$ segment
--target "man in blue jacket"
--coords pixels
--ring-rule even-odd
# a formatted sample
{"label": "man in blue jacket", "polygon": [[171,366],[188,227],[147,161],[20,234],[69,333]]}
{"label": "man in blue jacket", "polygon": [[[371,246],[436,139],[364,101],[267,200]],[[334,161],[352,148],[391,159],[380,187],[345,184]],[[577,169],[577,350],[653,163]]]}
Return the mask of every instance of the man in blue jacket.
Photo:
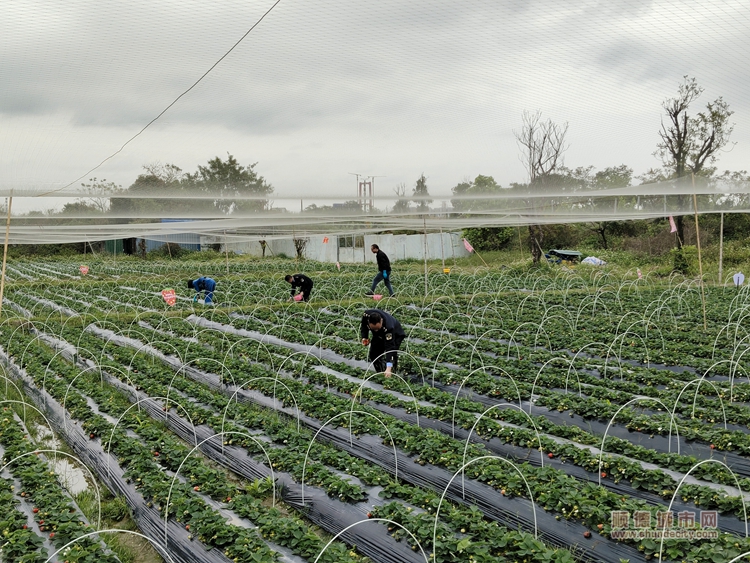
{"label": "man in blue jacket", "polygon": [[364,312],[361,322],[360,335],[364,346],[370,345],[368,357],[377,372],[384,372],[385,377],[390,377],[393,370],[397,369],[399,348],[406,335],[398,320],[388,313],[378,309],[369,309]]}
{"label": "man in blue jacket", "polygon": [[381,250],[377,244],[371,244],[371,251],[375,254],[379,272],[375,277],[372,284],[371,290],[366,293],[366,295],[374,295],[376,287],[382,280],[392,297],[395,294],[390,281],[391,275],[391,266],[388,256]]}
{"label": "man in blue jacket", "polygon": [[194,303],[199,297],[201,292],[205,292],[204,304],[213,304],[213,296],[216,286],[216,282],[214,279],[207,277],[201,277],[195,280],[188,280],[187,284],[189,289],[194,289],[198,293],[194,298]]}

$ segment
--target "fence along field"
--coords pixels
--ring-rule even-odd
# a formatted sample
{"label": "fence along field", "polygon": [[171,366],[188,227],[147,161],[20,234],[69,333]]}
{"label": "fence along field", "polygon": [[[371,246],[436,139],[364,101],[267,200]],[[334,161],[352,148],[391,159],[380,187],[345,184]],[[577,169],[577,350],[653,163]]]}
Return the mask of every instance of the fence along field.
{"label": "fence along field", "polygon": [[[60,261],[12,263],[0,325],[5,407],[2,435],[5,486],[0,502],[19,507],[3,524],[3,560],[82,561],[94,556],[96,521],[63,526],[60,515],[77,513],[74,505],[40,510],[37,488],[22,484],[21,459],[43,463],[63,451],[42,453],[22,424],[37,409],[73,454],[110,490],[124,498],[142,532],[165,559],[177,561],[537,561],[748,560],[746,490],[750,489],[748,375],[750,293],[733,287],[706,287],[706,331],[697,282],[608,272],[600,269],[482,270],[429,275],[426,298],[423,274],[404,272],[395,280],[399,297],[377,304],[400,320],[407,333],[394,378],[370,370],[358,333],[360,314],[374,302],[362,295],[372,274],[367,267],[305,264],[316,283],[311,302],[291,302],[283,274],[300,266],[283,260],[235,263],[229,275],[220,263],[114,261],[94,258],[85,277],[77,264]],[[192,292],[176,289],[174,306],[167,305],[161,292],[198,272],[218,279],[215,307],[193,302]],[[63,487],[50,475],[52,493],[65,496]],[[20,433],[24,446],[7,441]]]}

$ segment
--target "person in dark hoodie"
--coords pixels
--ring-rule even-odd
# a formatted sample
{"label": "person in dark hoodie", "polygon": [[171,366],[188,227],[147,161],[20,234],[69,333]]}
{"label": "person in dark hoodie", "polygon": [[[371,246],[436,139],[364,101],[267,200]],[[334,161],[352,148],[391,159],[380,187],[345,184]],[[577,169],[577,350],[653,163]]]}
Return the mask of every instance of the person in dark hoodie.
{"label": "person in dark hoodie", "polygon": [[302,301],[308,301],[310,297],[310,294],[313,288],[313,281],[304,274],[299,273],[292,275],[285,275],[285,281],[291,284],[291,295],[293,299],[298,289],[302,296]]}
{"label": "person in dark hoodie", "polygon": [[366,309],[361,320],[360,335],[364,346],[370,345],[368,357],[377,372],[384,372],[385,377],[390,377],[393,370],[397,370],[398,356],[398,351],[406,335],[399,321],[387,312],[377,309]]}
{"label": "person in dark hoodie", "polygon": [[376,287],[382,280],[392,297],[395,294],[391,284],[391,266],[388,256],[381,250],[377,244],[371,244],[371,251],[375,254],[379,271],[373,280],[371,290],[366,293],[368,295],[374,295]]}
{"label": "person in dark hoodie", "polygon": [[204,304],[213,304],[213,297],[216,286],[216,281],[208,277],[201,277],[195,280],[188,280],[187,284],[189,289],[194,289],[197,293],[194,299],[196,302],[202,291],[205,292]]}

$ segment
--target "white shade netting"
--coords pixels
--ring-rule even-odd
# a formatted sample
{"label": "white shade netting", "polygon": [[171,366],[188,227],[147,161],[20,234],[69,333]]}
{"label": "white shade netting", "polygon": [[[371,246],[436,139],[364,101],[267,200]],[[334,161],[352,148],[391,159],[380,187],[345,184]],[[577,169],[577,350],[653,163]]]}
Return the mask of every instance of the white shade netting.
{"label": "white shade netting", "polygon": [[[219,236],[233,242],[261,237],[268,240],[324,233],[366,234],[392,230],[436,231],[440,229],[451,229],[651,219],[690,214],[743,213],[750,211],[750,185],[746,182],[726,182],[688,177],[679,180],[602,190],[549,186],[542,189],[517,188],[499,189],[494,193],[443,197],[430,195],[428,207],[420,208],[420,197],[407,198],[413,206],[409,212],[397,213],[387,210],[394,200],[372,198],[373,205],[366,213],[350,207],[341,210],[327,204],[335,199],[320,196],[315,200],[323,203],[316,211],[291,212],[268,208],[268,198],[234,193],[228,198],[221,195],[223,191],[193,193],[182,191],[131,194],[126,189],[112,197],[104,198],[103,212],[97,213],[10,216],[9,244],[39,244],[141,237],[163,237],[185,233]],[[68,189],[53,196],[84,199],[92,197],[89,191]],[[28,190],[0,194],[15,199],[40,197]],[[252,202],[252,210],[243,210],[243,202]],[[307,194],[308,202],[316,196]]]}

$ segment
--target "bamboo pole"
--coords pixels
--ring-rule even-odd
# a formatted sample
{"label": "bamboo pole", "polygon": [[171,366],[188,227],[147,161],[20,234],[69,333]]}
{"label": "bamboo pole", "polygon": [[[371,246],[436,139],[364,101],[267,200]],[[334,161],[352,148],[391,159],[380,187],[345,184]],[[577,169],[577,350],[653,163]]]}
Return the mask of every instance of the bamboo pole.
{"label": "bamboo pole", "polygon": [[720,240],[719,255],[718,278],[718,282],[721,286],[723,278],[723,235],[724,215],[723,211],[720,215]]}
{"label": "bamboo pole", "polygon": [[7,254],[9,238],[9,232],[11,216],[12,196],[8,197],[8,205],[4,246],[2,265],[2,270],[0,278],[0,312],[1,314],[3,300],[7,259]]}
{"label": "bamboo pole", "polygon": [[224,237],[225,241],[224,242],[225,250],[226,270],[227,274],[229,274],[228,250],[226,231],[224,231]]}
{"label": "bamboo pole", "polygon": [[[699,269],[701,293],[704,328],[704,332],[707,331],[707,326],[706,305],[703,275],[701,253],[700,236],[699,229],[698,216],[697,197],[694,189],[693,192],[694,214],[695,220],[697,249],[698,253]],[[695,188],[695,177],[691,173],[693,188]]]}
{"label": "bamboo pole", "polygon": [[488,265],[481,255],[475,249],[474,251],[475,253],[480,259],[486,267],[490,267]]}
{"label": "bamboo pole", "polygon": [[425,299],[428,294],[428,278],[427,255],[427,235],[426,218],[427,217],[423,216],[424,234],[424,279]]}
{"label": "bamboo pole", "polygon": [[445,270],[445,259],[444,254],[443,235],[442,228],[440,228],[440,234],[441,254],[442,265],[444,272]]}
{"label": "bamboo pole", "polygon": [[521,258],[523,258],[523,254],[524,254],[522,241],[521,228],[520,226],[517,227],[518,233],[519,245],[519,249],[521,254]]}

